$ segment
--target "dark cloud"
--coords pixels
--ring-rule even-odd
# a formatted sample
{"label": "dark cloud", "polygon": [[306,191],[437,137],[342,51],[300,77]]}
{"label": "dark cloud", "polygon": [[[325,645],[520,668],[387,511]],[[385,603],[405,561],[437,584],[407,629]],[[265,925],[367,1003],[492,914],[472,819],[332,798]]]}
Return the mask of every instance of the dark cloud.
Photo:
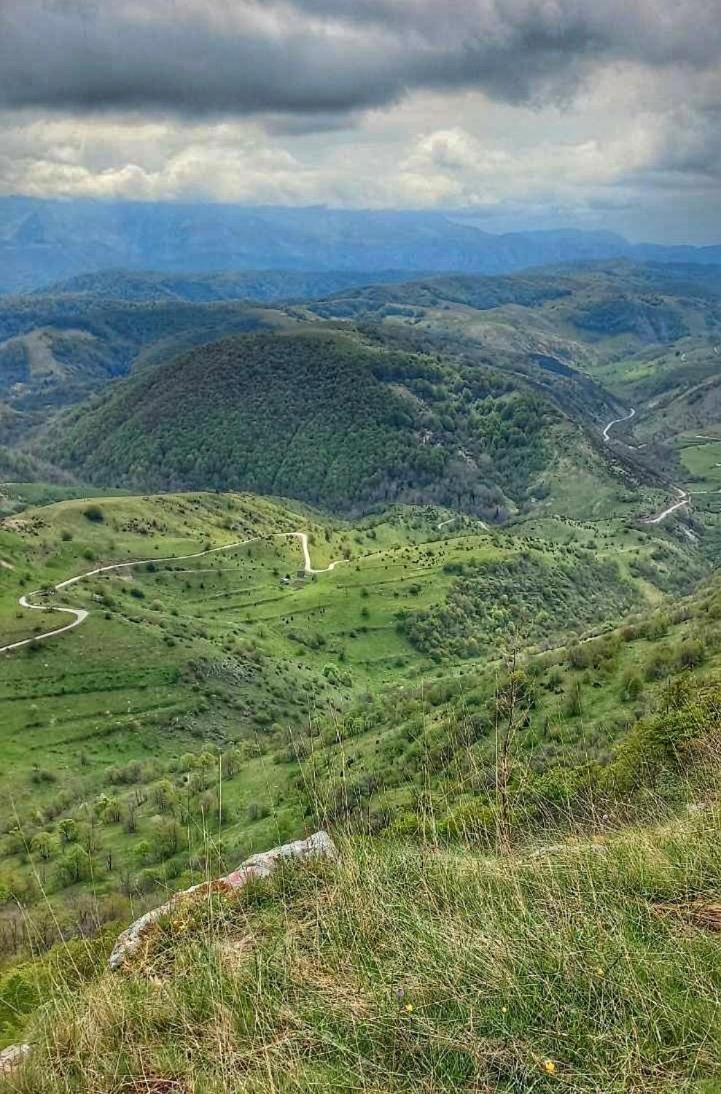
{"label": "dark cloud", "polygon": [[328,126],[328,116],[396,102],[410,90],[480,88],[495,98],[515,103],[568,95],[592,66],[617,60],[708,69],[721,62],[720,0],[260,0],[101,0],[2,0],[0,7],[0,106],[83,111],[103,109],[175,111],[188,114],[229,113],[319,116]]}
{"label": "dark cloud", "polygon": [[664,147],[656,158],[654,166],[656,171],[685,176],[693,183],[721,180],[721,104],[693,110],[682,106],[669,121]]}
{"label": "dark cloud", "polygon": [[[249,22],[248,27],[218,27],[204,12],[162,2],[146,5],[154,14],[147,22],[134,11],[124,11],[121,4],[101,10],[54,4],[50,7],[35,0],[5,0],[0,15],[0,103],[7,107],[39,106],[54,109],[156,109],[192,113],[285,111],[318,113],[347,110],[392,99],[401,91],[393,71],[360,44],[352,53],[323,47],[322,37],[297,26],[282,34]],[[157,18],[161,7],[167,17]]]}

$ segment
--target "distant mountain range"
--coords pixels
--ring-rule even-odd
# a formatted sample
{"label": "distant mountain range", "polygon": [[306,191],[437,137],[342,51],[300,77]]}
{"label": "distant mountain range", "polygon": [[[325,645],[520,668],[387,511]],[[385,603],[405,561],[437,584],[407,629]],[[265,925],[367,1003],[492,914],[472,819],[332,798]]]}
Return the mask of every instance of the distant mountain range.
{"label": "distant mountain range", "polygon": [[335,293],[377,285],[384,285],[408,281],[410,271],[314,271],[272,270],[208,273],[155,272],[112,269],[78,275],[37,290],[32,295],[36,297],[73,297],[79,306],[83,300],[109,301],[132,303],[179,303],[204,304],[235,301],[249,301],[269,303],[321,299]]}
{"label": "distant mountain range", "polygon": [[0,197],[0,292],[29,291],[84,274],[111,269],[196,273],[259,270],[308,271],[341,271],[372,274],[375,281],[380,271],[506,273],[533,266],[621,257],[644,260],[721,264],[721,245],[707,247],[636,245],[611,232],[569,230],[491,234],[480,229],[469,215],[438,212],[333,210],[322,208],[244,207],[227,205],[40,200],[24,197]]}

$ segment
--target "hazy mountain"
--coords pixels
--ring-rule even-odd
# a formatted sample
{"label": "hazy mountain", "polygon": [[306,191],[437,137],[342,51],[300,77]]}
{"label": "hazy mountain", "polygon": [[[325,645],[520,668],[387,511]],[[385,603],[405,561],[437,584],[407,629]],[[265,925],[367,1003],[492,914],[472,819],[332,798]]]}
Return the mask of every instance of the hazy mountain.
{"label": "hazy mountain", "polygon": [[0,292],[34,289],[80,274],[109,269],[197,272],[269,269],[331,271],[451,271],[496,274],[536,265],[620,256],[721,263],[721,248],[634,246],[615,233],[572,230],[510,233],[496,236],[481,230],[470,217],[439,212],[333,210],[322,208],[247,207],[213,204],[54,201],[17,197],[0,199]]}
{"label": "hazy mountain", "polygon": [[286,300],[307,300],[320,299],[334,293],[363,286],[393,283],[409,279],[409,271],[324,271],[262,270],[258,271],[190,274],[160,273],[149,271],[105,270],[76,276],[37,291],[34,295],[53,296],[89,297],[95,300],[111,300],[143,303],[180,301],[191,303],[209,303],[242,300],[270,303]]}

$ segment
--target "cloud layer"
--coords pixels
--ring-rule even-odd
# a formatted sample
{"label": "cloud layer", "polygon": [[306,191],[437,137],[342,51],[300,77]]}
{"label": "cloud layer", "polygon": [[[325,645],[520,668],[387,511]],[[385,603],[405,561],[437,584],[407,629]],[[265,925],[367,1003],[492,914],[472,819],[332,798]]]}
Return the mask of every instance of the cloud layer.
{"label": "cloud layer", "polygon": [[696,71],[718,67],[721,56],[721,22],[716,0],[463,0],[196,0],[3,0],[0,16],[0,105],[51,109],[151,109],[189,113],[285,111],[291,113],[345,112],[393,103],[415,89],[478,89],[502,101],[521,102],[569,95],[590,70],[613,61],[630,61],[652,66],[689,66]]}
{"label": "cloud layer", "polygon": [[0,192],[108,198],[193,199],[290,204],[475,207],[491,228],[579,223],[613,227],[633,234],[700,241],[721,238],[721,0],[256,0],[3,0],[0,4]]}

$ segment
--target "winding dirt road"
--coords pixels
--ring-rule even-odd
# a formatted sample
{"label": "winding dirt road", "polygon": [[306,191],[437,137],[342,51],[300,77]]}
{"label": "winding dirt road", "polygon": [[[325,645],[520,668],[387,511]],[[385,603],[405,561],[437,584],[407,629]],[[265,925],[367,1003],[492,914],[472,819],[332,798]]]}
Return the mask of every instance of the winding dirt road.
{"label": "winding dirt road", "polygon": [[[174,562],[204,557],[215,553],[224,552],[260,541],[261,537],[252,538],[185,555],[129,561],[102,566],[67,579],[55,585],[52,589],[57,592],[99,574],[146,565],[150,563]],[[0,647],[0,654],[12,651],[68,632],[85,622],[89,615],[89,610],[45,604],[30,604],[28,597],[37,596],[40,590],[19,597],[18,603],[21,607],[32,610],[60,612],[74,616],[73,620],[65,626]],[[304,560],[304,573],[311,575],[332,572],[343,560],[336,560],[323,569],[316,569],[312,567],[307,533],[300,531],[273,533],[274,537],[297,538],[300,543]]]}
{"label": "winding dirt road", "polygon": [[307,534],[303,532],[291,532],[289,533],[278,533],[275,535],[286,536],[293,536],[299,539],[300,541],[304,557],[304,569],[306,574],[320,574],[333,571],[338,565],[346,560],[337,560],[330,563],[327,567],[320,569],[314,569],[311,564]]}
{"label": "winding dirt road", "polygon": [[[650,525],[660,524],[671,514],[681,508],[689,505],[690,499],[690,494],[677,486],[672,486],[677,495],[678,500],[670,505],[660,513],[655,516],[644,519],[643,523]],[[636,414],[636,408],[631,408],[630,412],[624,416],[610,421],[603,430],[603,438],[606,443],[610,443],[610,431],[614,425],[631,420]]]}
{"label": "winding dirt road", "polygon": [[631,408],[630,412],[624,416],[614,419],[607,424],[603,431],[603,438],[606,443],[610,443],[610,431],[613,426],[632,419],[636,414],[636,408]]}
{"label": "winding dirt road", "polygon": [[668,516],[682,507],[688,506],[690,499],[690,495],[679,487],[673,487],[678,494],[679,500],[668,507],[655,517],[648,518],[643,522],[650,525],[659,524]]}

